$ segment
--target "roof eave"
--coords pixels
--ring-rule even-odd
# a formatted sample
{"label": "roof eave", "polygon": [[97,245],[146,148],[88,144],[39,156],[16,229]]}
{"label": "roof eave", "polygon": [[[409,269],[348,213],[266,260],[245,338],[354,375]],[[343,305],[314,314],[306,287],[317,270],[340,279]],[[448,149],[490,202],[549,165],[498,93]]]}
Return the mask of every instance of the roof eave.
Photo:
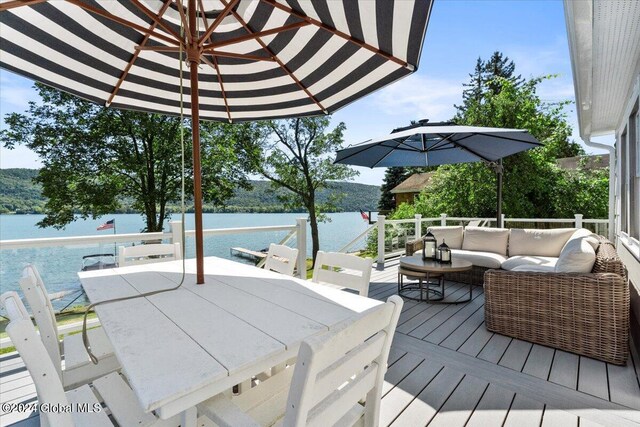
{"label": "roof eave", "polygon": [[565,16],[571,61],[579,129],[580,136],[585,140],[589,139],[592,133],[591,124],[592,108],[593,72],[593,5],[591,1],[577,2],[570,0],[564,0]]}

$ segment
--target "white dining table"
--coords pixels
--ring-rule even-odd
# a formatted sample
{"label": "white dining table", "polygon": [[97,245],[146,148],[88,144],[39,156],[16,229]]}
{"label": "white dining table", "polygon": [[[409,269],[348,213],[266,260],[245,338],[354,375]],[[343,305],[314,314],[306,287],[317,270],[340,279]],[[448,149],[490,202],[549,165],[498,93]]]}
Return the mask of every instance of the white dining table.
{"label": "white dining table", "polygon": [[[183,285],[179,289],[145,297],[99,305],[95,310],[126,376],[142,408],[146,411],[154,411],[162,420],[181,414],[184,420],[195,420],[195,405],[248,380],[255,375],[295,357],[302,340],[330,330],[341,322],[382,302],[347,292],[217,257],[206,257],[205,262],[205,284],[196,285],[195,260],[186,260],[186,273]],[[84,272],[79,273],[81,283],[91,303],[174,287],[182,280],[182,260]]]}

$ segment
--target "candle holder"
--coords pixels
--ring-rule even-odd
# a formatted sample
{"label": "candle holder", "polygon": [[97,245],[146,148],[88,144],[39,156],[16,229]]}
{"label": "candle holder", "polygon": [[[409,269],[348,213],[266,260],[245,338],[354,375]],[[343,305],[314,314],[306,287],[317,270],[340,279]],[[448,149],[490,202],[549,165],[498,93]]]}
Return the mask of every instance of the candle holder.
{"label": "candle holder", "polygon": [[449,264],[452,262],[451,259],[451,251],[450,249],[443,239],[443,243],[437,248],[439,262],[445,264]]}
{"label": "candle holder", "polygon": [[437,246],[437,242],[435,237],[429,230],[423,237],[422,260],[429,260],[427,259],[436,260]]}

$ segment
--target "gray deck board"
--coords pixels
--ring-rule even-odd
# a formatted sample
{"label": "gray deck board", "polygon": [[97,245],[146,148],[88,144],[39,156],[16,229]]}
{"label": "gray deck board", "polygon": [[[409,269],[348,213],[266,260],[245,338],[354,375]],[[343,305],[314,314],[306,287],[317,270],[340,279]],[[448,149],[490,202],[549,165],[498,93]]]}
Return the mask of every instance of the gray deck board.
{"label": "gray deck board", "polygon": [[[493,333],[484,327],[484,296],[480,287],[474,287],[472,302],[454,305],[434,304],[406,300],[389,358],[381,408],[381,426],[422,426],[427,425],[466,426],[553,426],[588,427],[600,425],[619,426],[640,426],[640,360],[633,350],[627,366],[621,367]],[[14,354],[0,356],[0,403],[35,401],[35,389],[21,359]],[[397,260],[388,261],[385,270],[373,270],[370,297],[383,300],[397,292]],[[38,424],[38,415],[33,413],[0,414],[0,426],[29,427]],[[447,298],[463,299],[467,297],[468,287],[450,282],[446,288],[451,291]]]}

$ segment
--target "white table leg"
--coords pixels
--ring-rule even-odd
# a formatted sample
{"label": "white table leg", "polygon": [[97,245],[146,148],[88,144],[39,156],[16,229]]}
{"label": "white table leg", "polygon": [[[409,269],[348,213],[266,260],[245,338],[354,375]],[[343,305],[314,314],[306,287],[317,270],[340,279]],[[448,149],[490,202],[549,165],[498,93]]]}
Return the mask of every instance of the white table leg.
{"label": "white table leg", "polygon": [[192,407],[182,412],[181,417],[181,427],[196,427],[197,425],[197,411],[196,407]]}

